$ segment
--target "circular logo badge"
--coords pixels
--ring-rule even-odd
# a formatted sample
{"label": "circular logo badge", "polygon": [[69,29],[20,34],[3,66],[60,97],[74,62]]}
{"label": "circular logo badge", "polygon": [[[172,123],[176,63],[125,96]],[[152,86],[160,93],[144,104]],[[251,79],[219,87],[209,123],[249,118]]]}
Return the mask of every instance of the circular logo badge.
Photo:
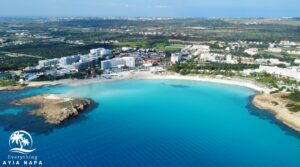
{"label": "circular logo badge", "polygon": [[9,139],[9,145],[11,149],[9,150],[12,152],[23,154],[27,154],[32,152],[36,149],[32,149],[33,144],[33,140],[30,134],[27,132],[23,130],[19,130],[12,133]]}

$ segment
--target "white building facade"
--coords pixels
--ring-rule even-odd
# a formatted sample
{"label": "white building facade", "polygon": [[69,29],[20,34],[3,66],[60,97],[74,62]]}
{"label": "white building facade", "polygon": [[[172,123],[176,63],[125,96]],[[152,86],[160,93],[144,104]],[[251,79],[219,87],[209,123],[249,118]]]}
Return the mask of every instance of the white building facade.
{"label": "white building facade", "polygon": [[106,60],[101,62],[101,66],[102,70],[117,68],[120,68],[125,66],[130,67],[135,67],[136,65],[136,61],[135,57],[124,57],[122,58],[115,58],[110,60]]}
{"label": "white building facade", "polygon": [[171,58],[171,62],[174,63],[180,62],[182,58],[182,54],[180,53],[172,53]]}
{"label": "white building facade", "polygon": [[39,63],[39,68],[45,68],[54,66],[58,65],[59,61],[60,60],[56,58],[54,59],[40,60]]}
{"label": "white building facade", "polygon": [[62,67],[73,64],[74,63],[79,61],[80,60],[80,56],[79,55],[76,55],[72,56],[62,57],[59,61],[60,66]]}
{"label": "white building facade", "polygon": [[90,55],[94,56],[98,56],[102,58],[106,56],[108,56],[112,55],[112,51],[108,49],[102,48],[98,48],[96,49],[91,49],[90,51]]}

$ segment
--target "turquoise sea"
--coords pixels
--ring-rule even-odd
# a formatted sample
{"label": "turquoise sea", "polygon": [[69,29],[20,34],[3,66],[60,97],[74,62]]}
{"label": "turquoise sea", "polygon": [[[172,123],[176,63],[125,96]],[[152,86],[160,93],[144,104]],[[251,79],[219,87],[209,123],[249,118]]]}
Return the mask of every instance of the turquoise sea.
{"label": "turquoise sea", "polygon": [[[31,133],[36,150],[33,154],[43,161],[43,166],[93,166],[114,167],[161,166],[165,167],[180,166],[203,166],[207,167],[214,166],[224,166],[228,167],[241,166],[253,167],[257,166],[300,167],[300,135],[279,122],[269,113],[258,109],[251,105],[251,97],[256,93],[248,88],[233,86],[189,81],[147,80],[129,80],[107,83],[75,86],[62,86],[33,88],[17,92],[0,92],[0,159],[5,159],[9,153],[8,139],[12,132],[22,129]],[[14,106],[9,103],[16,99],[43,93],[56,93],[65,96],[92,98],[96,103],[85,113],[63,125],[55,126],[44,124],[43,119],[28,115],[26,111],[31,110],[37,106]]]}

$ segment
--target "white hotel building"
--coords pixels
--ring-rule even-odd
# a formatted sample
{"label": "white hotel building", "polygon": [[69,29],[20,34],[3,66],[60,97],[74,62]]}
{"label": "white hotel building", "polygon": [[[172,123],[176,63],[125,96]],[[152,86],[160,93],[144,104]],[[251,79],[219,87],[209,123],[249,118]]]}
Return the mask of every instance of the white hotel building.
{"label": "white hotel building", "polygon": [[56,58],[54,59],[40,60],[39,63],[38,67],[41,68],[45,68],[55,66],[59,63],[59,59]]}
{"label": "white hotel building", "polygon": [[111,56],[112,55],[112,51],[108,49],[102,48],[98,48],[96,49],[91,49],[90,51],[90,55],[95,56],[97,56],[103,58],[107,56]]}
{"label": "white hotel building", "polygon": [[106,60],[101,62],[101,69],[103,70],[116,68],[120,68],[125,66],[130,67],[135,67],[136,65],[136,61],[135,57],[124,57],[122,58],[115,58],[110,60]]}
{"label": "white hotel building", "polygon": [[59,61],[59,65],[62,67],[73,64],[74,63],[79,61],[80,59],[80,55],[72,55],[74,56],[69,56],[60,58]]}
{"label": "white hotel building", "polygon": [[258,68],[260,69],[247,69],[242,72],[245,75],[250,75],[252,73],[258,73],[265,72],[269,74],[282,76],[283,77],[287,77],[292,78],[299,82],[300,82],[300,68],[295,66],[286,68],[282,68],[275,66],[262,66],[262,65]]}

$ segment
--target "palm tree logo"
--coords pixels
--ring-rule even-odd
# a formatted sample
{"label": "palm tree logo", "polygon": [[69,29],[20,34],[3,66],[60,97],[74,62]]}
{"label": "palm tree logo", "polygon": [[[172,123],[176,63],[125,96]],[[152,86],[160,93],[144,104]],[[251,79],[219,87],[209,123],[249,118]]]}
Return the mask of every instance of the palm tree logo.
{"label": "palm tree logo", "polygon": [[33,144],[33,141],[31,135],[27,132],[23,130],[18,130],[20,131],[16,131],[13,133],[12,134],[9,139],[9,145],[11,149],[9,150],[12,152],[24,154],[27,154],[32,152],[36,149],[31,149]]}

